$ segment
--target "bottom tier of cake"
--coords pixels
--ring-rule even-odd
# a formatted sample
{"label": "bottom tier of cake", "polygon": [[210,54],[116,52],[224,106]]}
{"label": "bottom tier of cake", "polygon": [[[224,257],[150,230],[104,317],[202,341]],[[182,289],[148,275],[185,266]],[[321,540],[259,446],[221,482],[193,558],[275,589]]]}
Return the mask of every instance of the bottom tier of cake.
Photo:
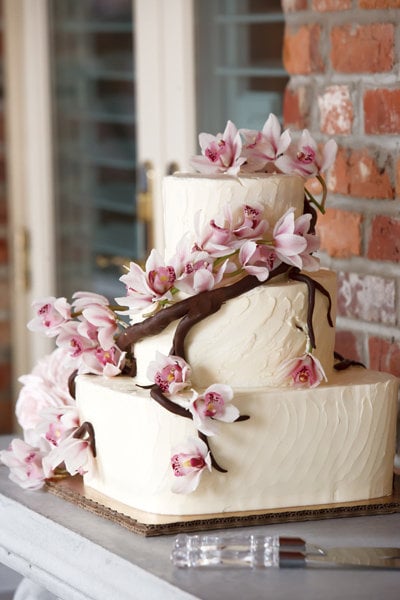
{"label": "bottom tier of cake", "polygon": [[109,379],[88,375],[77,378],[77,401],[81,420],[91,422],[94,428],[97,452],[95,472],[84,479],[86,485],[120,502],[144,511],[167,515],[194,515],[335,503],[374,498],[391,494],[395,446],[398,380],[390,375],[354,367],[344,372],[334,374],[329,384],[305,390],[263,388],[235,391],[234,403],[242,413],[250,416],[249,420],[229,424],[221,423],[220,434],[209,438],[210,447],[218,462],[228,473],[204,472],[198,488],[190,494],[178,494],[171,492],[174,475],[170,465],[171,449],[190,436],[197,436],[192,421],[170,413],[150,398],[148,391],[136,388],[134,379],[123,377]]}

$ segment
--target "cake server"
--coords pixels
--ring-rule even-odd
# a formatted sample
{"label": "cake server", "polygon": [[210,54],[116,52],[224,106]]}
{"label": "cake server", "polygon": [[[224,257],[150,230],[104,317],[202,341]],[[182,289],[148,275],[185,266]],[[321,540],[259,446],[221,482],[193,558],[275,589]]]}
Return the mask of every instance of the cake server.
{"label": "cake server", "polygon": [[279,568],[297,568],[376,569],[400,569],[400,548],[366,547],[341,547],[325,549],[314,544],[310,544],[301,538],[293,537],[253,535],[226,536],[212,535],[193,535],[181,534],[176,537],[171,556],[172,563],[178,567],[241,567],[264,568],[274,567]]}

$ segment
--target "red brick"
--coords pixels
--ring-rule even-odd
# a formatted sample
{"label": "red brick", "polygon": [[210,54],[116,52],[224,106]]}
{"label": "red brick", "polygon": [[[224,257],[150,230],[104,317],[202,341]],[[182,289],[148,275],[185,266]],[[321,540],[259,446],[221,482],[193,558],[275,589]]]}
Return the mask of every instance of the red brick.
{"label": "red brick", "polygon": [[315,10],[321,12],[341,10],[347,10],[351,8],[352,0],[313,0],[312,7]]}
{"label": "red brick", "polygon": [[372,73],[389,71],[393,68],[394,36],[394,26],[390,23],[378,23],[361,26],[357,25],[348,25],[333,27],[331,34],[331,59],[332,67],[337,71],[345,73],[371,72]]}
{"label": "red brick", "polygon": [[359,0],[358,7],[366,9],[373,9],[400,8],[400,0]]}
{"label": "red brick", "polygon": [[307,0],[281,0],[282,10],[285,12],[291,12],[301,10],[305,10],[307,7]]}
{"label": "red brick", "polygon": [[0,321],[0,347],[7,348],[8,348],[11,342],[11,332],[10,323],[5,321]]}
{"label": "red brick", "polygon": [[325,214],[318,216],[317,229],[318,233],[321,237],[321,249],[327,252],[330,256],[334,257],[347,258],[354,255],[359,256],[361,253],[361,228],[362,218],[361,214],[344,211],[338,209],[328,208]]}
{"label": "red brick", "polygon": [[5,162],[3,158],[1,156],[0,158],[0,182],[5,182],[6,178],[5,167]]}
{"label": "red brick", "polygon": [[3,264],[8,262],[8,252],[7,241],[3,239],[0,239],[0,264],[4,263]]}
{"label": "red brick", "polygon": [[377,89],[366,91],[364,95],[364,116],[365,122],[364,127],[367,134],[400,134],[400,89]]}
{"label": "red brick", "polygon": [[338,296],[337,300],[338,314],[342,316],[360,319],[369,322],[377,322],[391,325],[396,323],[396,294],[395,281],[371,275],[362,275],[355,273],[338,273]]}
{"label": "red brick", "polygon": [[4,113],[2,108],[0,108],[0,140],[4,145],[5,139],[5,135],[4,128],[5,126]]}
{"label": "red brick", "polygon": [[391,159],[384,154],[379,150],[373,149],[352,150],[341,147],[338,151],[335,162],[329,178],[329,187],[334,193],[346,194],[351,196],[372,199],[393,199],[395,194],[391,179]]}
{"label": "red brick", "polygon": [[9,396],[0,398],[0,434],[9,434],[13,432],[13,420],[14,422],[12,404],[11,400]]}
{"label": "red brick", "polygon": [[350,92],[348,86],[344,85],[332,85],[325,89],[324,93],[318,97],[318,101],[320,113],[320,123],[321,131],[329,135],[346,134],[351,134],[354,115],[353,110],[353,105],[350,96]]}
{"label": "red brick", "polygon": [[350,165],[350,151],[346,148],[338,146],[338,149],[334,164],[331,169],[327,184],[330,191],[335,193],[349,195],[350,193],[351,172]]}
{"label": "red brick", "polygon": [[398,158],[396,162],[396,196],[399,197],[400,197],[400,158]]}
{"label": "red brick", "polygon": [[369,365],[371,369],[388,372],[398,377],[400,376],[400,346],[398,342],[388,340],[376,337],[371,337],[369,340],[369,350],[370,358]]}
{"label": "red brick", "polygon": [[324,71],[324,62],[322,58],[320,46],[321,29],[318,24],[301,26],[298,30],[286,26],[285,32],[283,50],[283,60],[286,70],[291,74],[310,74]]}
{"label": "red brick", "polygon": [[7,223],[7,204],[4,198],[1,198],[0,201],[0,224],[3,225]]}
{"label": "red brick", "polygon": [[387,158],[383,165],[378,164],[374,155],[367,150],[352,151],[350,162],[350,173],[351,177],[350,186],[350,195],[358,197],[385,199],[394,199],[394,191],[390,177],[390,160]]}
{"label": "red brick", "polygon": [[307,90],[304,86],[293,90],[287,87],[284,94],[283,107],[283,111],[285,127],[292,127],[298,129],[303,129],[308,127],[309,111],[310,105]]}
{"label": "red brick", "polygon": [[342,357],[359,362],[363,362],[362,351],[361,353],[362,345],[362,340],[355,333],[348,331],[344,331],[337,330],[335,338],[335,351],[339,353]]}
{"label": "red brick", "polygon": [[2,364],[0,364],[0,390],[2,391],[7,390],[5,391],[10,391],[11,381],[11,365],[6,363]]}
{"label": "red brick", "polygon": [[10,307],[10,297],[9,284],[7,280],[0,280],[0,310],[3,311],[7,311]]}
{"label": "red brick", "polygon": [[368,258],[375,260],[385,260],[395,262],[400,262],[400,221],[389,217],[380,215],[375,217],[372,223],[371,231],[368,249]]}

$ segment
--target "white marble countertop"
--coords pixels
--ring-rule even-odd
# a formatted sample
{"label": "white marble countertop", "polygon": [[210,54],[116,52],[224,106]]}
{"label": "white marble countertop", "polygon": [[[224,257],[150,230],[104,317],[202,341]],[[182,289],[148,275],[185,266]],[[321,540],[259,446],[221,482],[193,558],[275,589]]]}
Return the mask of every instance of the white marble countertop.
{"label": "white marble countertop", "polygon": [[[26,492],[8,480],[8,469],[0,466],[0,562],[38,583],[64,600],[135,600],[188,600],[194,598],[204,600],[220,600],[269,598],[279,600],[288,598],[338,600],[398,599],[400,595],[400,571],[380,571],[285,569],[252,570],[248,569],[184,570],[176,568],[171,564],[169,557],[174,537],[143,538],[117,525],[67,502],[45,491]],[[360,546],[365,545],[400,546],[400,513],[394,515],[347,518],[264,526],[251,528],[252,532],[300,536],[312,542],[327,546],[344,545]],[[6,447],[7,439],[3,437],[0,441],[0,447]],[[248,528],[235,531],[250,532]]]}

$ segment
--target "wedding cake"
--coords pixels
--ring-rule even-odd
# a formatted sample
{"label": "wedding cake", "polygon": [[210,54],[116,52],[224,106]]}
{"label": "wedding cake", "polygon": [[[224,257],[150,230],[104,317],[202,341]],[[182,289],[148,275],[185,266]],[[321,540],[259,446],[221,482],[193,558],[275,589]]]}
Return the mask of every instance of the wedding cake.
{"label": "wedding cake", "polygon": [[[271,115],[261,132],[238,130],[231,122],[219,136],[200,134],[202,155],[192,160],[199,173],[179,173],[165,178],[163,185],[165,252],[151,251],[144,268],[132,262],[122,279],[127,293],[113,305],[97,294],[78,292],[70,305],[64,298],[39,300],[30,328],[56,336],[59,349],[27,378],[16,408],[26,438],[1,456],[11,468],[11,477],[26,487],[38,486],[63,468],[72,474],[82,473],[87,490],[139,510],[162,515],[185,516],[243,512],[364,500],[392,494],[398,380],[389,374],[371,371],[334,354],[336,290],[336,274],[318,265],[315,207],[324,211],[326,188],[321,174],[333,161],[336,148],[331,140],[320,153],[307,130],[296,144]],[[60,382],[58,397],[46,402],[32,397],[52,370],[59,372],[63,364],[63,382],[68,374],[69,388]],[[323,184],[322,202],[318,202],[304,185],[312,175]],[[119,319],[121,313],[129,314],[129,325]]]}

